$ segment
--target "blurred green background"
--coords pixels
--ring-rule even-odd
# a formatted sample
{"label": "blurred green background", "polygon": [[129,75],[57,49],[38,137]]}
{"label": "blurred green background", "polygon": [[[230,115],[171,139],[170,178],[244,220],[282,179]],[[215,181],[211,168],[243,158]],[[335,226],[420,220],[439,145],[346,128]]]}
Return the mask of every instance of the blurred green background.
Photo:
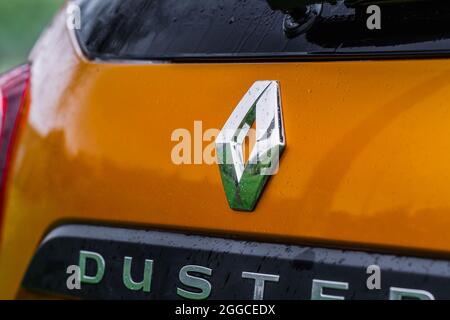
{"label": "blurred green background", "polygon": [[27,57],[35,42],[43,30],[51,20],[53,16],[65,0],[0,0],[0,73],[26,61]]}

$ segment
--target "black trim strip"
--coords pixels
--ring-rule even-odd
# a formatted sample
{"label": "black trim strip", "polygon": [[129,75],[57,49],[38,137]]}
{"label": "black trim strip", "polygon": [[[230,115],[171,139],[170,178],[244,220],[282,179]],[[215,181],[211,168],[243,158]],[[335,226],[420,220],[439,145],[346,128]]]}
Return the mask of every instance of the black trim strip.
{"label": "black trim strip", "polygon": [[[212,276],[197,275],[207,280],[212,286],[210,299],[252,299],[255,283],[242,277],[242,272],[253,272],[281,276],[278,283],[267,283],[264,295],[265,299],[307,299],[311,297],[312,280],[316,279],[348,283],[349,290],[332,290],[328,292],[350,299],[388,299],[390,287],[426,290],[439,299],[450,299],[450,261],[341,250],[235,240],[167,232],[136,230],[119,228],[78,225],[66,225],[54,229],[44,240],[34,256],[23,282],[23,287],[35,291],[91,299],[96,298],[119,299],[179,299],[177,288],[192,290],[180,283],[179,274],[182,267],[188,265],[197,265],[212,269]],[[81,290],[68,290],[66,283],[68,276],[66,270],[68,266],[78,264],[80,249],[98,253],[104,258],[106,265],[104,277],[99,284],[82,284]],[[136,281],[142,280],[145,259],[154,260],[151,288],[151,292],[133,291],[125,287],[122,276],[125,257],[133,257],[132,278]],[[382,290],[369,290],[366,285],[367,277],[366,268],[370,265],[378,265],[381,269]],[[91,264],[86,273],[90,275],[95,274],[96,270],[95,264]]]}

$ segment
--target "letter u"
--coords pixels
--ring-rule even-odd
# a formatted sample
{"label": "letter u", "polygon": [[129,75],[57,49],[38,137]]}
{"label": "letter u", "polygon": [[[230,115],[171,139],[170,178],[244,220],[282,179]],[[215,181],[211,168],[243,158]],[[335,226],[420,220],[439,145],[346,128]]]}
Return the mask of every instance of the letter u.
{"label": "letter u", "polygon": [[145,260],[143,280],[140,282],[136,282],[132,279],[131,272],[131,268],[133,257],[124,257],[123,277],[123,281],[125,286],[130,290],[137,291],[141,290],[145,292],[150,292],[151,288],[152,275],[153,271],[153,260]]}

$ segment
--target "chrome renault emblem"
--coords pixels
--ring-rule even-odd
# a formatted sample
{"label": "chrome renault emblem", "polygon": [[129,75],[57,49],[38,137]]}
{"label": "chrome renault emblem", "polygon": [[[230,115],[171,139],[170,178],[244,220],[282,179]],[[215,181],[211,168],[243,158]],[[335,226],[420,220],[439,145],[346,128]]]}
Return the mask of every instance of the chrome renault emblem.
{"label": "chrome renault emblem", "polygon": [[[285,140],[283,121],[280,99],[279,85],[278,81],[256,81],[248,91],[235,109],[216,139],[216,147],[221,176],[227,199],[231,208],[235,210],[250,211],[254,209],[268,179],[278,171],[279,159],[286,145]],[[245,140],[256,120],[255,144],[253,149],[250,153],[247,161],[244,160],[244,150]]]}

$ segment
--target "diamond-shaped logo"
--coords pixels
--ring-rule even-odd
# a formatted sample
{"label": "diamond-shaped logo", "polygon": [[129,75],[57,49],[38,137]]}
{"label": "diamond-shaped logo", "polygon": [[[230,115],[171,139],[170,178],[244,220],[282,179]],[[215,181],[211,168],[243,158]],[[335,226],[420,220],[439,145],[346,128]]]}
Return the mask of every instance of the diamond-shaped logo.
{"label": "diamond-shaped logo", "polygon": [[[227,199],[231,208],[235,210],[246,211],[252,211],[255,207],[258,200],[269,178],[278,171],[279,159],[285,147],[285,139],[283,121],[280,99],[279,85],[278,81],[256,81],[244,96],[226,123],[216,140],[216,147],[221,176]],[[253,149],[250,153],[247,161],[245,161],[244,152],[245,140],[256,120],[255,144]]]}

